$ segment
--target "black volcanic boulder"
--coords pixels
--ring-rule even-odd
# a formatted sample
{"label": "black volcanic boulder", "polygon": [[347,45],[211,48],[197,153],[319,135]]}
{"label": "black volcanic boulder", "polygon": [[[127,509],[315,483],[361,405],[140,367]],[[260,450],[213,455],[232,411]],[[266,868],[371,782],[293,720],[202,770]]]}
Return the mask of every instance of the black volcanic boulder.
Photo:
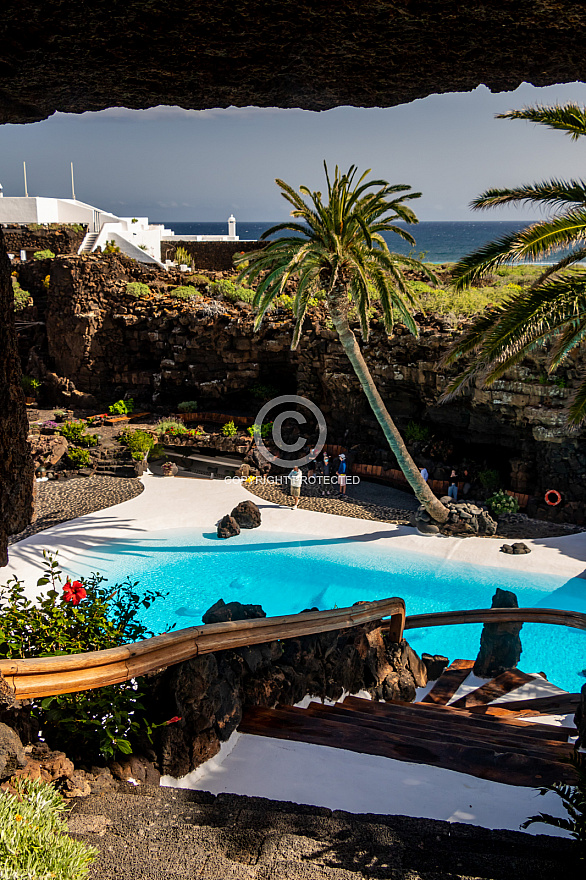
{"label": "black volcanic boulder", "polygon": [[[519,634],[523,623],[512,621],[507,623],[485,623],[481,635],[480,650],[473,668],[474,674],[480,677],[491,678],[517,666],[522,652],[522,647]],[[517,598],[513,592],[497,588],[492,600],[492,608],[518,608]]]}
{"label": "black volcanic boulder", "polygon": [[246,529],[258,528],[261,524],[261,516],[259,508],[254,502],[248,500],[241,502],[232,510],[231,515],[241,528]]}
{"label": "black volcanic boulder", "polygon": [[265,618],[266,614],[260,605],[244,605],[235,601],[226,604],[221,598],[203,614],[202,620],[204,624],[219,623],[260,618]]}
{"label": "black volcanic boulder", "polygon": [[226,514],[219,522],[217,528],[217,535],[219,538],[226,539],[240,534],[240,527],[237,521],[230,515]]}

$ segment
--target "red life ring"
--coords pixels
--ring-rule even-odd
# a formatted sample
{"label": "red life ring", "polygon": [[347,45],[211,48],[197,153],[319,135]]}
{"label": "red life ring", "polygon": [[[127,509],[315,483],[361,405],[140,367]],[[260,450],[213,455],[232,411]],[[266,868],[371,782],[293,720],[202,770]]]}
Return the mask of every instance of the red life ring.
{"label": "red life ring", "polygon": [[[550,506],[555,506],[559,505],[562,499],[561,494],[556,490],[552,489],[546,491],[545,496],[545,502]],[[551,496],[553,496],[553,500],[550,500]]]}

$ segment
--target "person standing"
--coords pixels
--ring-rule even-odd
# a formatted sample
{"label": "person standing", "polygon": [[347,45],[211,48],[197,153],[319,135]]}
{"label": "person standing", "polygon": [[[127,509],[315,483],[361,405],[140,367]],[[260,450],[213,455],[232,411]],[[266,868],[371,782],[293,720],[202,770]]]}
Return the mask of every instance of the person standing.
{"label": "person standing", "polygon": [[457,501],[458,491],[458,476],[455,469],[452,469],[449,479],[448,491],[448,495],[454,502]]}
{"label": "person standing", "polygon": [[420,468],[420,472],[423,479],[427,484],[429,478],[429,474],[427,469],[424,465],[424,467]]}
{"label": "person standing", "polygon": [[307,472],[308,479],[315,478],[316,468],[316,461],[318,454],[316,448],[312,448],[309,454],[309,458]]}
{"label": "person standing", "polygon": [[293,509],[297,509],[300,497],[303,475],[299,467],[296,465],[290,472],[288,476],[290,483],[290,493],[293,500]]}
{"label": "person standing", "polygon": [[339,493],[344,496],[346,493],[347,475],[346,456],[342,453],[339,457],[339,463],[337,471],[338,482],[339,486]]}

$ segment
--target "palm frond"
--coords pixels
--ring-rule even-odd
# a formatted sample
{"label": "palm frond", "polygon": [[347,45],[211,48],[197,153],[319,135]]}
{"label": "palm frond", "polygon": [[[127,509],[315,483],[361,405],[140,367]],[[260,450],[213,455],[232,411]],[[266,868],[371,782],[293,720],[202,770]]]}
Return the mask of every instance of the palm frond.
{"label": "palm frond", "polygon": [[586,108],[573,103],[549,106],[538,105],[517,110],[509,110],[502,114],[497,114],[495,118],[508,119],[519,119],[541,124],[553,129],[564,131],[574,140],[586,134]]}
{"label": "palm frond", "polygon": [[549,181],[544,181],[534,184],[529,184],[514,188],[503,189],[493,188],[487,190],[471,202],[470,206],[476,210],[488,209],[512,203],[531,204],[536,203],[546,207],[563,207],[569,204],[585,206],[586,202],[586,183],[581,180],[574,180],[566,181],[555,178]]}

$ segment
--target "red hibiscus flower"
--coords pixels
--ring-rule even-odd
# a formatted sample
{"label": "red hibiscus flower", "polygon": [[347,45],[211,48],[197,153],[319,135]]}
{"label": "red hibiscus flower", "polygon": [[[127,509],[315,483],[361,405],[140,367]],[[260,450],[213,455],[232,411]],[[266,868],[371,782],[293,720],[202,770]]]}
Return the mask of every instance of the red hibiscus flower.
{"label": "red hibiscus flower", "polygon": [[82,599],[86,598],[87,594],[81,582],[76,580],[72,582],[67,580],[63,589],[63,600],[76,606],[80,603]]}

